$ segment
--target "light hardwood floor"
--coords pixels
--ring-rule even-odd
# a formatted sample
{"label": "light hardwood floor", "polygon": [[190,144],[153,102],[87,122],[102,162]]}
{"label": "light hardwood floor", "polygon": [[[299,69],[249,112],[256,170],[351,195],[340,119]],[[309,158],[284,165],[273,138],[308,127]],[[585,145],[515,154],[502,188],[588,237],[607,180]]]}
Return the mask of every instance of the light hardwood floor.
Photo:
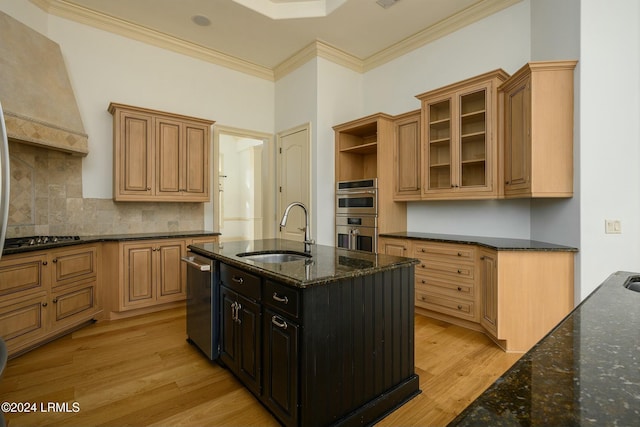
{"label": "light hardwood floor", "polygon": [[[229,372],[216,364],[211,364],[192,346],[186,342],[185,309],[179,308],[134,318],[98,322],[9,361],[0,385],[0,402],[30,402],[36,404],[37,412],[4,414],[10,426],[278,426],[277,422]],[[416,315],[416,371],[419,376],[422,393],[382,420],[379,426],[444,426],[518,359],[520,355],[504,353],[483,334]],[[69,405],[69,412],[41,412],[41,405],[47,408],[48,402]],[[79,410],[73,413],[75,401]]]}

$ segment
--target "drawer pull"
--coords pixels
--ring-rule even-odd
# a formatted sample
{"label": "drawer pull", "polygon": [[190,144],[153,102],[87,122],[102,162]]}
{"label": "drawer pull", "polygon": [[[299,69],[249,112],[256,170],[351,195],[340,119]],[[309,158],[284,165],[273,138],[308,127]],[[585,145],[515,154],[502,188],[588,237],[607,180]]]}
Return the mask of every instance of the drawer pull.
{"label": "drawer pull", "polygon": [[425,264],[421,264],[421,268],[426,268],[426,265]]}
{"label": "drawer pull", "polygon": [[457,255],[458,257],[462,257],[462,253],[460,252],[458,252]]}
{"label": "drawer pull", "polygon": [[421,299],[422,301],[426,301],[427,300],[426,297],[427,296],[421,295]]}
{"label": "drawer pull", "polygon": [[288,304],[288,297],[286,296],[283,297],[279,296],[275,291],[272,298],[275,300],[275,301],[285,303],[283,304]]}
{"label": "drawer pull", "polygon": [[427,284],[426,280],[422,279],[421,282],[421,283],[426,285]]}
{"label": "drawer pull", "polygon": [[288,326],[286,321],[283,320],[277,316],[274,315],[272,318],[272,323],[276,326],[282,329],[287,329]]}
{"label": "drawer pull", "polygon": [[457,288],[458,291],[462,291],[462,289],[460,286],[458,287]]}
{"label": "drawer pull", "polygon": [[242,277],[234,276],[233,275],[232,280],[235,282],[239,284],[243,284],[244,281]]}
{"label": "drawer pull", "polygon": [[463,307],[460,305],[458,305],[457,308],[458,310],[462,310]]}
{"label": "drawer pull", "polygon": [[422,253],[426,253],[426,251],[424,248],[422,249],[421,250]]}
{"label": "drawer pull", "polygon": [[461,274],[462,272],[459,268],[457,271],[458,274]]}

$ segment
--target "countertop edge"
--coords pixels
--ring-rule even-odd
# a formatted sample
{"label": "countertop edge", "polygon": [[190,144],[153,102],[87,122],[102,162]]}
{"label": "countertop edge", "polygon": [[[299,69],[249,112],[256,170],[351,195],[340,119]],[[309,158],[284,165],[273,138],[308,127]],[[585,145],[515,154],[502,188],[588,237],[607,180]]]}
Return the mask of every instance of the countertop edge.
{"label": "countertop edge", "polygon": [[428,233],[406,232],[397,232],[393,233],[381,233],[378,237],[438,242],[445,243],[465,244],[484,247],[498,251],[529,251],[552,252],[579,252],[578,248],[539,241],[523,239],[506,238],[479,236],[451,235],[445,234]]}
{"label": "countertop edge", "polygon": [[200,230],[195,231],[162,232],[154,233],[117,234],[107,235],[99,235],[81,236],[79,240],[72,240],[50,245],[40,245],[30,246],[12,249],[5,249],[1,252],[3,256],[26,253],[43,250],[48,250],[93,243],[130,241],[164,239],[214,236],[220,236],[222,233]]}

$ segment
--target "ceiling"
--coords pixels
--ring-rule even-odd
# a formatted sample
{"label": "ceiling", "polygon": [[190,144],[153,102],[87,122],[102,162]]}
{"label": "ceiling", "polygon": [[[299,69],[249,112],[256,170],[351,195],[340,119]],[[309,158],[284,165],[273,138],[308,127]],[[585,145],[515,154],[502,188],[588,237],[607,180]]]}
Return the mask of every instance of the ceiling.
{"label": "ceiling", "polygon": [[[226,65],[268,78],[278,78],[278,70],[310,46],[314,46],[313,54],[318,55],[318,45],[325,56],[344,61],[352,68],[366,71],[446,34],[516,3],[521,0],[400,0],[385,9],[374,0],[222,0],[30,0],[49,13],[80,21],[87,24]],[[336,8],[325,16],[308,18],[284,19],[273,19],[240,4],[265,3],[267,7],[297,6],[326,1]],[[196,14],[211,21],[207,26],[195,25],[193,18]]]}

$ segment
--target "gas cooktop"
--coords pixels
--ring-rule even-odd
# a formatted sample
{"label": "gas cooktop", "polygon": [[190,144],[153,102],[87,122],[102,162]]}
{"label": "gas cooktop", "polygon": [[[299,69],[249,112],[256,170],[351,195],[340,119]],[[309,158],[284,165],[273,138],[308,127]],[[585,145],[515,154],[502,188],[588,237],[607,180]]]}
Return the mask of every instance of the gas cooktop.
{"label": "gas cooktop", "polygon": [[11,249],[36,246],[47,246],[54,245],[76,240],[80,240],[80,236],[31,236],[29,237],[9,238],[5,240],[4,249]]}

